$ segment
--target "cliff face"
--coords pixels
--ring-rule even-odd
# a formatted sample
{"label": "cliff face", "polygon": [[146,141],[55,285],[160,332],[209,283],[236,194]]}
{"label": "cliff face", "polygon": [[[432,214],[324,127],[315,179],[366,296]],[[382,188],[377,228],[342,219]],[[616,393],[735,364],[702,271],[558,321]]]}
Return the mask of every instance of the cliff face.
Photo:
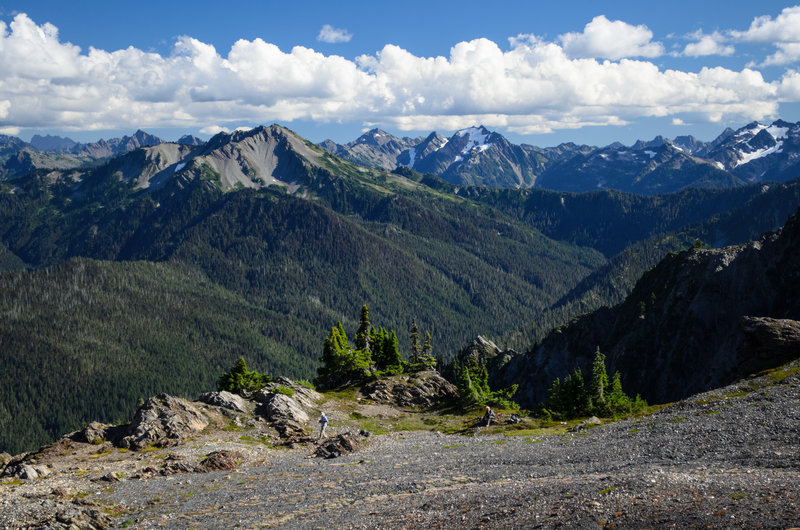
{"label": "cliff face", "polygon": [[[494,386],[501,387],[516,382],[521,386],[516,397],[523,406],[531,407],[546,397],[548,388],[556,377],[564,377],[580,366],[587,375],[596,346],[606,354],[610,372],[618,370],[622,373],[623,389],[630,394],[639,393],[651,402],[669,402],[729,382],[740,376],[771,366],[787,358],[800,356],[800,344],[791,341],[792,334],[774,330],[792,329],[792,324],[768,320],[758,327],[745,317],[770,317],[774,319],[800,319],[800,216],[800,212],[793,216],[779,232],[766,234],[759,240],[745,245],[718,250],[692,250],[670,255],[640,279],[631,295],[614,309],[603,309],[581,318],[565,328],[553,332],[529,353],[515,357],[492,377]],[[764,341],[783,345],[763,348]]]}

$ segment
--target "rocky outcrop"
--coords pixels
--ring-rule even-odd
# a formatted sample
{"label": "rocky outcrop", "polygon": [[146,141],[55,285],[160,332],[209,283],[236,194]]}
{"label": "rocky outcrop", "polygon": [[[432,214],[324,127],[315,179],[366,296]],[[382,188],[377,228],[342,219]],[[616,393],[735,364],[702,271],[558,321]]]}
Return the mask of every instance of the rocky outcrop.
{"label": "rocky outcrop", "polygon": [[207,455],[200,463],[197,470],[204,472],[219,470],[223,470],[228,471],[236,469],[238,461],[242,460],[242,456],[239,452],[223,450],[221,451],[215,451]]}
{"label": "rocky outcrop", "polygon": [[279,393],[266,394],[265,400],[261,406],[256,409],[256,413],[260,415],[273,424],[275,428],[283,438],[292,438],[305,435],[305,426],[309,420],[309,416],[298,404],[293,398],[285,394]]}
{"label": "rocky outcrop", "polygon": [[92,422],[82,430],[68,435],[69,438],[75,441],[93,444],[100,444],[104,442],[113,442],[127,434],[128,424],[118,425],[111,425],[98,422]]}
{"label": "rocky outcrop", "polygon": [[13,461],[7,465],[0,476],[5,477],[12,477],[27,480],[31,480],[48,476],[51,472],[50,468],[44,464],[32,464],[25,461],[15,462],[17,461]]}
{"label": "rocky outcrop", "polygon": [[222,390],[224,391],[203,393],[199,397],[199,401],[211,405],[236,412],[242,413],[246,412],[247,408],[243,398],[230,392]]}
{"label": "rocky outcrop", "polygon": [[318,392],[314,390],[285,377],[279,377],[273,382],[269,383],[253,395],[253,399],[258,402],[264,403],[269,395],[280,390],[290,389],[292,394],[292,398],[302,407],[306,409],[314,409],[319,402],[323,400],[323,396]]}
{"label": "rocky outcrop", "polygon": [[481,364],[486,365],[489,372],[495,372],[501,369],[514,357],[519,354],[512,349],[502,350],[492,341],[480,335],[459,353],[459,358],[463,364],[468,358],[474,358]]}
{"label": "rocky outcrop", "polygon": [[292,441],[305,441],[307,436],[305,430],[310,418],[309,414],[318,412],[318,403],[323,400],[322,395],[313,390],[284,377],[280,377],[275,381],[267,385],[252,395],[252,399],[261,404],[255,409],[255,413],[270,422],[282,438]]}
{"label": "rocky outcrop", "polygon": [[208,420],[192,405],[184,400],[165,394],[161,394],[147,400],[137,411],[132,422],[128,428],[126,435],[115,443],[121,447],[138,450],[152,444],[158,446],[165,446],[183,441],[188,437],[204,429],[208,424]]}
{"label": "rocky outcrop", "polygon": [[379,380],[363,387],[360,392],[364,397],[380,403],[384,403],[406,408],[415,408],[430,409],[459,396],[457,388],[435,371],[424,371],[411,374],[404,374]]}

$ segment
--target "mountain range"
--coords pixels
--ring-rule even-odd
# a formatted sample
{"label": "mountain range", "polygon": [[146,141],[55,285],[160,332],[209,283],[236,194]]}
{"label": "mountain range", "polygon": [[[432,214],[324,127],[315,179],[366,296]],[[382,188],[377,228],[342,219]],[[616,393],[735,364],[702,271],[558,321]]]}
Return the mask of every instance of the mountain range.
{"label": "mountain range", "polygon": [[[706,187],[678,186],[680,191],[658,195],[601,189],[583,193],[539,189],[537,183],[550,172],[580,159],[611,162],[634,148],[563,145],[547,149],[513,145],[482,127],[460,131],[448,140],[434,133],[422,139],[396,139],[374,135],[360,143],[362,162],[372,156],[371,143],[383,145],[372,159],[388,164],[394,151],[402,164],[389,171],[346,161],[358,144],[334,154],[277,125],[219,134],[206,141],[163,142],[144,133],[104,144],[120,151],[67,147],[68,153],[38,150],[13,137],[0,137],[5,178],[0,182],[0,348],[4,370],[0,374],[0,447],[16,451],[36,445],[90,420],[110,421],[130,414],[137,398],[164,392],[188,394],[207,388],[241,354],[259,371],[299,378],[313,378],[325,336],[338,320],[354,331],[362,304],[368,304],[373,320],[397,331],[402,351],[409,353],[411,322],[431,333],[434,351],[444,362],[480,333],[521,351],[538,351],[531,345],[576,318],[623,302],[643,275],[669,254],[698,244],[715,247],[744,244],[780,227],[800,204],[800,181],[766,182],[767,175],[791,175],[797,126],[772,125],[747,127],[707,144],[687,138],[636,147],[649,160],[680,158],[682,165],[661,172],[670,189],[699,175]],[[550,377],[552,370],[533,376],[519,369],[520,385],[541,387],[538,377]],[[759,178],[734,175],[754,164],[765,164]],[[729,156],[713,163],[699,157],[706,152]],[[617,173],[628,174],[636,164],[628,160]],[[514,183],[499,190],[497,174]],[[597,343],[616,353],[612,339]],[[520,395],[538,396],[523,388]]]}
{"label": "mountain range", "polygon": [[423,173],[433,173],[457,186],[484,186],[494,188],[539,188],[577,192],[606,189],[648,194],[667,193],[690,187],[727,187],[762,181],[786,181],[800,176],[800,125],[778,120],[769,125],[753,122],[737,130],[727,129],[711,142],[703,142],[691,136],[679,136],[672,140],[658,136],[650,141],[638,141],[629,147],[615,142],[605,147],[580,146],[568,143],[549,148],[512,144],[501,135],[480,126],[459,130],[448,139],[434,132],[424,139],[397,138],[379,129],[370,130],[353,142],[343,145],[336,144],[329,140],[319,145],[328,151],[360,164],[390,170],[402,165]]}

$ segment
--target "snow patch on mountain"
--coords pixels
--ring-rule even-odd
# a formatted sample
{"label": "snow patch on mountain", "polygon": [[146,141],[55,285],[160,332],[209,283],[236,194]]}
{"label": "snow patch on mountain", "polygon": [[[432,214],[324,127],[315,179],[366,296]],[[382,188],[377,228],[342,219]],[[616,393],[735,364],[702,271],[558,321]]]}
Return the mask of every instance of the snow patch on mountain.
{"label": "snow patch on mountain", "polygon": [[415,161],[416,155],[416,147],[413,147],[409,149],[409,161],[407,165],[409,167],[413,167]]}
{"label": "snow patch on mountain", "polygon": [[776,140],[782,140],[786,138],[789,128],[785,127],[776,126],[774,124],[766,128],[768,133]]}
{"label": "snow patch on mountain", "polygon": [[740,151],[741,158],[732,166],[735,167],[746,164],[752,161],[769,155],[774,153],[778,153],[782,152],[783,141],[777,143],[774,146],[765,148],[748,153]]}
{"label": "snow patch on mountain", "polygon": [[486,142],[491,133],[482,127],[470,127],[470,128],[459,130],[454,134],[458,136],[462,136],[467,138],[467,145],[462,149],[461,153],[465,155],[469,153],[472,150],[477,148],[479,151],[483,151],[489,148],[491,144]]}

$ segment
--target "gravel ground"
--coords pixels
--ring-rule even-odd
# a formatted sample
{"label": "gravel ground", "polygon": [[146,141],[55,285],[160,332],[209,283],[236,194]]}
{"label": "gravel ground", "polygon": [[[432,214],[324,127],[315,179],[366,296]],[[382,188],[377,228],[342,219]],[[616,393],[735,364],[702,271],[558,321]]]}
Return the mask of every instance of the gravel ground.
{"label": "gravel ground", "polygon": [[[397,433],[371,437],[363,450],[331,460],[308,458],[312,448],[292,450],[262,449],[258,459],[234,472],[191,473],[96,485],[84,501],[104,509],[112,527],[151,528],[270,528],[489,527],[493,528],[576,527],[580,528],[747,527],[787,528],[800,526],[800,382],[797,374],[757,390],[753,381],[697,396],[644,418],[599,426],[585,431],[546,437],[477,434],[471,437],[424,432]],[[31,513],[52,500],[25,493],[4,500],[0,527],[20,526],[13,517],[33,518]]]}

